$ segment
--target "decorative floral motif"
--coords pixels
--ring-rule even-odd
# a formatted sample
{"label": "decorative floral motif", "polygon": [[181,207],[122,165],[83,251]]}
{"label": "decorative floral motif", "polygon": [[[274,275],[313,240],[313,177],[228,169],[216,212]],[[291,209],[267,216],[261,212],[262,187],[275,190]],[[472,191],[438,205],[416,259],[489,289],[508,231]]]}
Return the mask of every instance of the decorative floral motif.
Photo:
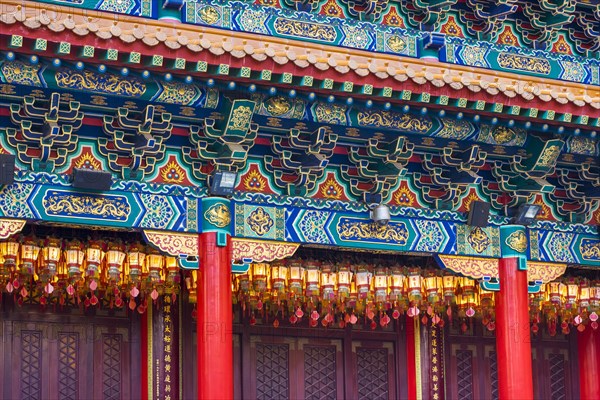
{"label": "decorative floral motif", "polygon": [[498,44],[509,46],[519,46],[519,42],[518,38],[513,32],[510,26],[506,25],[508,26],[505,26],[503,31],[499,34],[497,41]]}
{"label": "decorative floral motif", "polygon": [[138,97],[144,94],[146,90],[146,85],[142,82],[133,77],[124,78],[115,74],[107,73],[101,74],[86,70],[80,72],[67,69],[56,71],[55,78],[58,86],[62,88],[99,92],[121,95],[131,97]]}
{"label": "decorative floral motif", "polygon": [[571,244],[575,235],[567,233],[559,232],[554,232],[551,236],[546,245],[547,249],[550,254],[552,259],[563,262],[574,262],[576,261],[571,251]]}
{"label": "decorative floral motif", "polygon": [[415,248],[416,251],[437,252],[441,250],[441,247],[446,237],[440,228],[438,223],[434,221],[418,220],[414,222],[418,230],[420,237]]}
{"label": "decorative floral motif", "polygon": [[388,111],[372,111],[366,110],[364,111],[359,111],[357,115],[358,124],[361,126],[368,126],[392,128],[407,132],[426,133],[432,128],[433,122],[428,117],[419,117],[408,114],[399,113]]}
{"label": "decorative floral motif", "polygon": [[491,243],[490,239],[483,229],[479,227],[475,227],[470,233],[467,239],[468,242],[474,250],[478,253],[483,253],[488,247]]}
{"label": "decorative floral motif", "polygon": [[462,29],[457,23],[454,17],[455,16],[449,16],[447,22],[442,26],[441,31],[443,33],[449,36],[464,37],[464,33]]}
{"label": "decorative floral motif", "polygon": [[174,215],[174,211],[166,196],[156,195],[140,194],[143,204],[146,209],[146,214],[140,224],[141,227],[153,229],[167,229]]}
{"label": "decorative floral motif", "polygon": [[474,131],[473,127],[468,121],[452,119],[448,118],[444,118],[442,120],[443,128],[435,135],[438,137],[460,140],[465,138]]}
{"label": "decorative floral motif", "polygon": [[507,238],[505,242],[508,247],[515,251],[520,253],[524,253],[527,249],[527,237],[523,231],[519,230],[510,234]]}
{"label": "decorative floral motif", "polygon": [[293,255],[299,247],[299,243],[290,243],[267,241],[262,241],[234,238],[232,240],[233,253],[232,258],[235,260],[241,260],[245,258],[251,258],[255,262],[267,262],[284,259]]}
{"label": "decorative floral motif", "polygon": [[402,183],[399,189],[394,193],[393,198],[396,204],[407,207],[413,207],[418,206],[418,202],[417,202],[415,194],[411,191],[405,183]]}
{"label": "decorative floral motif", "polygon": [[144,230],[143,233],[147,241],[151,244],[155,246],[160,250],[172,256],[187,255],[198,255],[198,238],[197,234],[176,233],[165,231],[156,231]]}
{"label": "decorative floral motif", "polygon": [[1,65],[0,69],[7,83],[14,83],[32,86],[41,87],[42,85],[38,74],[40,67],[39,65],[33,65],[25,64],[19,61],[14,61],[10,62],[6,61]]}
{"label": "decorative floral motif", "polygon": [[600,261],[600,240],[590,239],[582,239],[580,246],[580,251],[584,260]]}
{"label": "decorative floral motif", "polygon": [[337,4],[336,0],[327,0],[325,4],[321,7],[321,11],[320,13],[324,15],[333,17],[344,18],[344,13],[342,8]]}
{"label": "decorative floral motif", "polygon": [[306,211],[298,223],[298,227],[306,242],[313,243],[330,244],[331,242],[325,231],[325,226],[330,214],[329,212],[319,211]]}
{"label": "decorative floral motif", "polygon": [[181,83],[182,82],[163,82],[161,84],[163,90],[155,100],[158,102],[173,104],[192,104],[201,94],[198,88],[194,85]]}
{"label": "decorative floral motif", "polygon": [[320,190],[321,194],[324,198],[338,200],[342,199],[344,196],[344,192],[342,186],[337,183],[333,177],[329,177],[323,185],[322,185]]}
{"label": "decorative floral motif", "polygon": [[252,231],[256,233],[259,236],[263,236],[268,233],[274,224],[274,222],[270,215],[265,210],[263,207],[258,207],[247,217],[246,222]]}
{"label": "decorative floral motif", "polygon": [[558,53],[570,55],[574,54],[570,44],[566,41],[564,35],[558,35],[558,37],[552,47],[552,51]]}
{"label": "decorative floral motif", "polygon": [[207,221],[219,228],[223,228],[230,224],[231,220],[231,215],[229,209],[227,205],[223,203],[216,203],[207,209],[204,215]]}
{"label": "decorative floral motif", "polygon": [[247,106],[239,106],[234,109],[231,118],[229,119],[228,126],[229,129],[241,131],[245,131],[249,125],[253,112],[251,108]]}
{"label": "decorative floral motif", "polygon": [[267,186],[266,180],[256,169],[252,169],[242,180],[243,186],[244,191],[256,192],[263,192]]}
{"label": "decorative floral motif", "polygon": [[0,190],[0,207],[3,211],[3,215],[7,217],[32,219],[35,218],[29,207],[24,206],[27,202],[35,186],[31,184],[13,184],[15,185],[5,186]]}
{"label": "decorative floral motif", "polygon": [[549,61],[543,58],[525,56],[509,53],[500,53],[497,59],[499,66],[506,69],[524,71],[529,72],[533,72],[541,74],[549,74],[551,69]]}
{"label": "decorative floral motif", "polygon": [[321,103],[317,103],[315,107],[315,112],[317,121],[319,122],[343,125],[347,124],[346,107],[341,105]]}
{"label": "decorative floral motif", "polygon": [[0,219],[0,239],[5,239],[22,230],[26,223],[26,220],[10,219]]}
{"label": "decorative floral motif", "polygon": [[481,47],[467,46],[463,46],[460,52],[460,55],[466,65],[482,67],[487,68],[489,66],[485,58],[487,51],[486,49]]}
{"label": "decorative floral motif", "polygon": [[75,168],[83,169],[102,170],[101,165],[99,161],[88,151],[83,154],[75,159],[73,164]]}
{"label": "decorative floral motif", "polygon": [[[369,221],[359,220],[351,218],[340,218],[336,228],[339,236],[341,240],[360,241],[370,241],[388,243],[402,246],[407,244],[409,233],[404,223],[398,222],[391,222],[386,225],[382,225]],[[426,240],[425,246],[429,245]]]}
{"label": "decorative floral motif", "polygon": [[185,171],[173,160],[161,169],[160,175],[164,183],[171,183],[178,184],[183,182],[185,178]]}
{"label": "decorative floral motif", "polygon": [[54,190],[49,190],[45,195],[42,201],[45,212],[49,215],[64,216],[89,217],[120,221],[126,221],[131,212],[131,207],[126,198],[122,196],[102,195],[90,195],[66,192]]}
{"label": "decorative floral motif", "polygon": [[569,152],[573,153],[587,155],[596,155],[596,143],[593,139],[585,137],[579,136],[573,136],[568,139]]}
{"label": "decorative floral motif", "polygon": [[129,13],[133,8],[136,4],[134,0],[104,0],[98,8],[100,10],[113,12],[118,13]]}

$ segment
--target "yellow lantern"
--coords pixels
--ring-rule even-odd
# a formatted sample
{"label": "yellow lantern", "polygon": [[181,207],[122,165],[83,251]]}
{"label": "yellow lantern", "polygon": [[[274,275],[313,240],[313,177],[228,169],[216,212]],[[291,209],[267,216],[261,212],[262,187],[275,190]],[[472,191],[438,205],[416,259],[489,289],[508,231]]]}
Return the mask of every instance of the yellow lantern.
{"label": "yellow lantern", "polygon": [[579,287],[579,307],[583,309],[589,307],[590,305],[590,287],[589,282],[586,278],[580,280]]}
{"label": "yellow lantern", "polygon": [[455,300],[456,295],[457,277],[454,275],[448,274],[444,274],[442,278],[442,285],[444,300],[448,305],[452,304]]}
{"label": "yellow lantern", "polygon": [[161,283],[163,280],[164,256],[155,250],[151,250],[147,255],[145,259],[149,273],[149,278],[152,283]]}
{"label": "yellow lantern", "polygon": [[288,276],[288,267],[282,262],[274,262],[271,266],[271,284],[273,291],[280,293],[284,293],[286,288],[286,284]]}
{"label": "yellow lantern", "polygon": [[167,273],[167,282],[171,287],[180,284],[180,279],[178,262],[176,257],[169,256],[165,256],[165,269]]}
{"label": "yellow lantern", "polygon": [[87,248],[85,252],[86,256],[86,276],[91,279],[100,279],[100,266],[104,258],[103,243],[98,241],[90,241]]}
{"label": "yellow lantern", "polygon": [[567,293],[566,298],[566,307],[569,308],[574,307],[578,299],[579,295],[579,287],[578,282],[576,278],[571,277],[566,280]]}
{"label": "yellow lantern", "polygon": [[128,257],[129,271],[129,279],[133,284],[137,284],[140,280],[142,276],[143,266],[146,258],[145,249],[143,245],[139,244],[133,244],[129,249],[127,257]]}
{"label": "yellow lantern", "polygon": [[594,281],[592,285],[590,289],[591,289],[590,294],[590,304],[593,310],[598,310],[600,307],[600,281]]}
{"label": "yellow lantern", "polygon": [[319,293],[320,273],[319,266],[319,262],[311,261],[306,264],[306,296],[317,296]]}
{"label": "yellow lantern", "polygon": [[190,303],[195,304],[197,301],[197,270],[191,270],[193,271],[189,271],[187,277],[186,275],[185,281],[186,287],[188,291]]}
{"label": "yellow lantern", "polygon": [[371,284],[372,274],[366,265],[359,265],[356,270],[355,274],[356,280],[356,289],[358,297],[359,298],[363,299],[368,297],[369,292]]}
{"label": "yellow lantern", "polygon": [[292,261],[289,266],[289,288],[291,292],[295,295],[301,295],[303,287],[304,269],[303,264],[299,261]]}
{"label": "yellow lantern", "polygon": [[423,288],[422,278],[420,274],[420,270],[417,268],[410,268],[409,271],[407,281],[408,279],[408,297],[411,302],[419,303],[422,299],[422,286]]}
{"label": "yellow lantern", "polygon": [[81,278],[83,270],[82,269],[83,260],[85,255],[82,244],[79,240],[75,239],[67,243],[65,252],[67,272],[70,282],[73,283],[77,282]]}
{"label": "yellow lantern", "polygon": [[48,238],[45,242],[43,247],[41,251],[42,255],[42,262],[39,274],[43,282],[47,282],[52,280],[57,273],[57,267],[61,257],[61,249],[62,245],[61,241],[55,238]]}
{"label": "yellow lantern", "polygon": [[350,293],[352,278],[353,275],[349,268],[349,266],[344,264],[339,267],[337,274],[338,296],[342,300],[348,297]]}
{"label": "yellow lantern", "polygon": [[432,304],[440,302],[440,290],[442,286],[441,278],[437,274],[435,271],[426,271],[426,275],[424,279],[424,284],[427,295],[428,302]]}
{"label": "yellow lantern", "polygon": [[8,278],[14,270],[16,264],[19,251],[19,243],[16,239],[10,238],[5,241],[0,242],[0,254],[4,260],[0,266],[0,277],[4,279]]}
{"label": "yellow lantern", "polygon": [[40,248],[37,239],[32,237],[28,237],[30,238],[25,238],[21,246],[21,263],[22,261],[21,271],[23,274],[30,275],[34,275],[34,263],[37,259],[39,254]]}
{"label": "yellow lantern", "polygon": [[376,302],[383,302],[387,301],[388,289],[388,278],[387,269],[383,267],[377,267],[374,271],[373,281],[374,291],[374,298]]}
{"label": "yellow lantern", "polygon": [[267,287],[267,263],[253,263],[251,267],[252,269],[252,278],[254,290],[258,292],[264,292]]}
{"label": "yellow lantern", "polygon": [[475,306],[475,282],[473,279],[466,277],[459,277],[458,280],[461,290],[460,302],[458,303],[462,306],[466,308],[471,308]]}
{"label": "yellow lantern", "polygon": [[404,296],[405,292],[404,288],[406,277],[403,273],[402,267],[397,266],[391,267],[390,276],[390,298],[393,300],[400,300]]}
{"label": "yellow lantern", "polygon": [[552,304],[559,307],[562,306],[566,298],[567,291],[567,287],[561,282],[554,281],[549,283],[546,285],[548,296],[548,301]]}
{"label": "yellow lantern", "polygon": [[335,294],[335,289],[337,274],[333,270],[333,265],[329,263],[325,263],[322,267],[320,278],[321,280],[321,284],[322,298],[326,300],[330,300],[334,298]]}
{"label": "yellow lantern", "polygon": [[106,253],[106,260],[108,268],[107,273],[110,284],[117,285],[121,284],[121,275],[123,263],[126,255],[125,252],[125,247],[119,243],[114,242],[108,244],[108,250]]}

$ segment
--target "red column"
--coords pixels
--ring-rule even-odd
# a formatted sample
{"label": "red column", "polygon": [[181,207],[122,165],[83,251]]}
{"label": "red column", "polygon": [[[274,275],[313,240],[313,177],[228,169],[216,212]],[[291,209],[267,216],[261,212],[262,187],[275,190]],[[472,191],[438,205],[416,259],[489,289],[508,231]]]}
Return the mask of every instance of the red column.
{"label": "red column", "polygon": [[528,282],[526,270],[518,270],[518,258],[512,257],[499,259],[499,267],[500,289],[496,294],[496,333],[499,398],[504,400],[517,399],[522,400],[533,399],[532,360],[528,308]]}
{"label": "red column", "polygon": [[583,400],[594,400],[600,398],[600,332],[588,326],[583,332],[578,333],[578,354],[579,364],[580,386],[580,398]]}
{"label": "red column", "polygon": [[200,267],[198,273],[197,297],[198,301],[197,316],[197,322],[198,398],[206,400],[220,400],[233,399],[232,311],[231,294],[231,277],[230,238],[226,239],[229,245],[221,247],[217,245],[217,232],[200,233],[199,240],[199,253]]}

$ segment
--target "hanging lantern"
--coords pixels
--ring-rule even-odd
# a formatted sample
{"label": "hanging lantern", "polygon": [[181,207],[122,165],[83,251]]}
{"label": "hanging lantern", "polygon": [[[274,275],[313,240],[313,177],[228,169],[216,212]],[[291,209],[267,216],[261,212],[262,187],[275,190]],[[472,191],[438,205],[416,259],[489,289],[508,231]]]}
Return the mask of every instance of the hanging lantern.
{"label": "hanging lantern", "polygon": [[486,308],[490,308],[493,307],[494,303],[494,292],[483,289],[479,286],[479,303],[482,307]]}
{"label": "hanging lantern", "polygon": [[149,275],[148,276],[150,280],[153,284],[158,284],[164,281],[163,278],[164,258],[162,254],[155,250],[151,250],[147,255],[145,259],[147,266]]}
{"label": "hanging lantern", "polygon": [[590,305],[593,310],[596,311],[600,309],[600,281],[594,281],[590,289]]}
{"label": "hanging lantern", "polygon": [[280,294],[285,292],[287,279],[288,275],[288,268],[284,262],[274,262],[271,266],[271,286],[274,292],[280,293]]}
{"label": "hanging lantern", "polygon": [[128,252],[129,276],[130,282],[136,285],[140,282],[142,276],[143,268],[146,256],[144,246],[140,244],[135,244],[130,247]]}
{"label": "hanging lantern", "polygon": [[121,281],[121,277],[122,267],[126,254],[125,253],[125,247],[120,243],[114,242],[108,243],[108,251],[106,252],[107,272],[109,283],[112,285],[120,285]]}
{"label": "hanging lantern", "polygon": [[440,294],[440,290],[442,286],[441,278],[437,275],[436,271],[428,270],[424,279],[424,284],[427,295],[427,299],[430,304],[434,304],[439,302],[441,297]]}
{"label": "hanging lantern", "polygon": [[411,302],[418,304],[422,301],[422,289],[423,285],[422,280],[419,269],[414,267],[409,269],[408,276],[408,297]]}
{"label": "hanging lantern", "polygon": [[547,291],[548,301],[555,306],[560,307],[563,305],[566,298],[567,291],[567,287],[561,282],[554,281],[549,283],[546,285]]}
{"label": "hanging lantern", "polygon": [[582,309],[587,309],[590,305],[590,290],[589,281],[584,278],[580,280],[579,285],[579,307]]}
{"label": "hanging lantern", "polygon": [[455,302],[457,285],[458,281],[457,280],[457,276],[445,273],[442,278],[442,285],[444,300],[447,305],[449,305]]}
{"label": "hanging lantern", "polygon": [[390,275],[390,299],[398,301],[405,295],[404,285],[405,285],[406,276],[402,272],[402,267],[396,266],[391,268]]}
{"label": "hanging lantern", "polygon": [[578,282],[576,278],[571,277],[566,280],[567,291],[566,300],[566,305],[565,303],[566,308],[571,308],[575,307],[577,301],[579,296],[579,287]]}
{"label": "hanging lantern", "polygon": [[19,251],[19,243],[15,238],[10,238],[5,241],[0,242],[0,255],[2,256],[3,260],[2,264],[0,264],[0,278],[4,280],[4,279],[8,279],[15,268]]}
{"label": "hanging lantern", "polygon": [[193,304],[197,303],[197,275],[198,271],[197,270],[193,270],[188,272],[188,274],[185,279],[185,282],[189,297],[189,302]]}
{"label": "hanging lantern", "polygon": [[240,291],[244,294],[248,293],[250,289],[250,277],[249,273],[244,273],[246,274],[241,274],[236,276],[236,279],[239,292]]}
{"label": "hanging lantern", "polygon": [[34,263],[37,259],[39,254],[40,247],[39,247],[37,239],[32,237],[24,238],[21,248],[21,273],[25,275],[34,275]]}
{"label": "hanging lantern", "polygon": [[67,243],[65,255],[66,261],[67,272],[70,283],[74,283],[81,279],[82,273],[82,266],[85,253],[84,253],[82,244],[79,240],[75,239]]}
{"label": "hanging lantern", "polygon": [[458,277],[458,282],[461,289],[461,292],[459,304],[460,305],[465,308],[471,308],[475,306],[475,282],[473,279],[465,277]]}
{"label": "hanging lantern", "polygon": [[174,287],[178,286],[180,282],[180,278],[178,262],[176,257],[169,256],[165,256],[165,269],[167,273],[166,278],[167,284],[168,282],[169,287]]}
{"label": "hanging lantern", "polygon": [[356,289],[358,298],[363,299],[368,297],[369,292],[371,284],[372,274],[366,265],[359,265],[356,270],[355,277],[356,275]]}
{"label": "hanging lantern", "polygon": [[57,272],[57,267],[61,257],[61,250],[62,244],[60,240],[55,238],[48,238],[45,242],[43,247],[41,251],[42,255],[42,261],[39,272],[40,278],[43,282],[47,282],[51,281],[56,276]]}
{"label": "hanging lantern", "polygon": [[304,269],[303,265],[301,261],[296,260],[289,263],[289,290],[295,295],[301,295],[302,293],[303,285]]}
{"label": "hanging lantern", "polygon": [[335,296],[335,290],[337,274],[333,270],[333,265],[329,263],[324,263],[322,267],[320,278],[321,278],[321,294],[323,299],[328,300],[332,300]]}
{"label": "hanging lantern", "polygon": [[319,296],[319,288],[320,276],[319,263],[314,261],[309,261],[306,265],[306,296]]}
{"label": "hanging lantern", "polygon": [[253,263],[251,267],[252,269],[252,279],[255,292],[261,292],[261,293],[265,291],[267,287],[267,263]]}
{"label": "hanging lantern", "polygon": [[99,241],[90,241],[85,251],[86,255],[86,276],[88,279],[97,280],[100,278],[100,266],[104,258],[103,243]]}
{"label": "hanging lantern", "polygon": [[380,303],[387,301],[388,291],[388,278],[387,269],[383,267],[377,267],[374,271],[373,281],[374,289],[374,295],[375,301]]}
{"label": "hanging lantern", "polygon": [[342,264],[338,269],[337,275],[338,295],[339,299],[342,300],[348,297],[350,293],[352,278],[353,275],[349,268],[348,264]]}

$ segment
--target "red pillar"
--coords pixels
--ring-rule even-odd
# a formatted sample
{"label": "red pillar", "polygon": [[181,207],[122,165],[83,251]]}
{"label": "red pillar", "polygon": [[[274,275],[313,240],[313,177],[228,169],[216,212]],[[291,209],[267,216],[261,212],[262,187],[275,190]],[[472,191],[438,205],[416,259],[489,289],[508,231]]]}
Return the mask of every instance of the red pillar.
{"label": "red pillar", "polygon": [[197,297],[198,301],[197,320],[198,399],[211,400],[220,400],[233,399],[233,378],[232,327],[230,239],[227,235],[227,246],[218,246],[217,239],[219,233],[214,231],[200,234],[199,239],[199,253],[200,267],[198,273]]}
{"label": "red pillar", "polygon": [[533,398],[532,361],[528,307],[528,286],[527,271],[518,269],[519,259],[515,257],[499,259],[499,271],[500,289],[496,294],[496,333],[499,398],[508,400],[513,399],[525,400]]}
{"label": "red pillar", "polygon": [[584,331],[578,333],[578,354],[579,364],[580,386],[580,398],[583,400],[594,400],[600,398],[600,332],[588,326]]}

